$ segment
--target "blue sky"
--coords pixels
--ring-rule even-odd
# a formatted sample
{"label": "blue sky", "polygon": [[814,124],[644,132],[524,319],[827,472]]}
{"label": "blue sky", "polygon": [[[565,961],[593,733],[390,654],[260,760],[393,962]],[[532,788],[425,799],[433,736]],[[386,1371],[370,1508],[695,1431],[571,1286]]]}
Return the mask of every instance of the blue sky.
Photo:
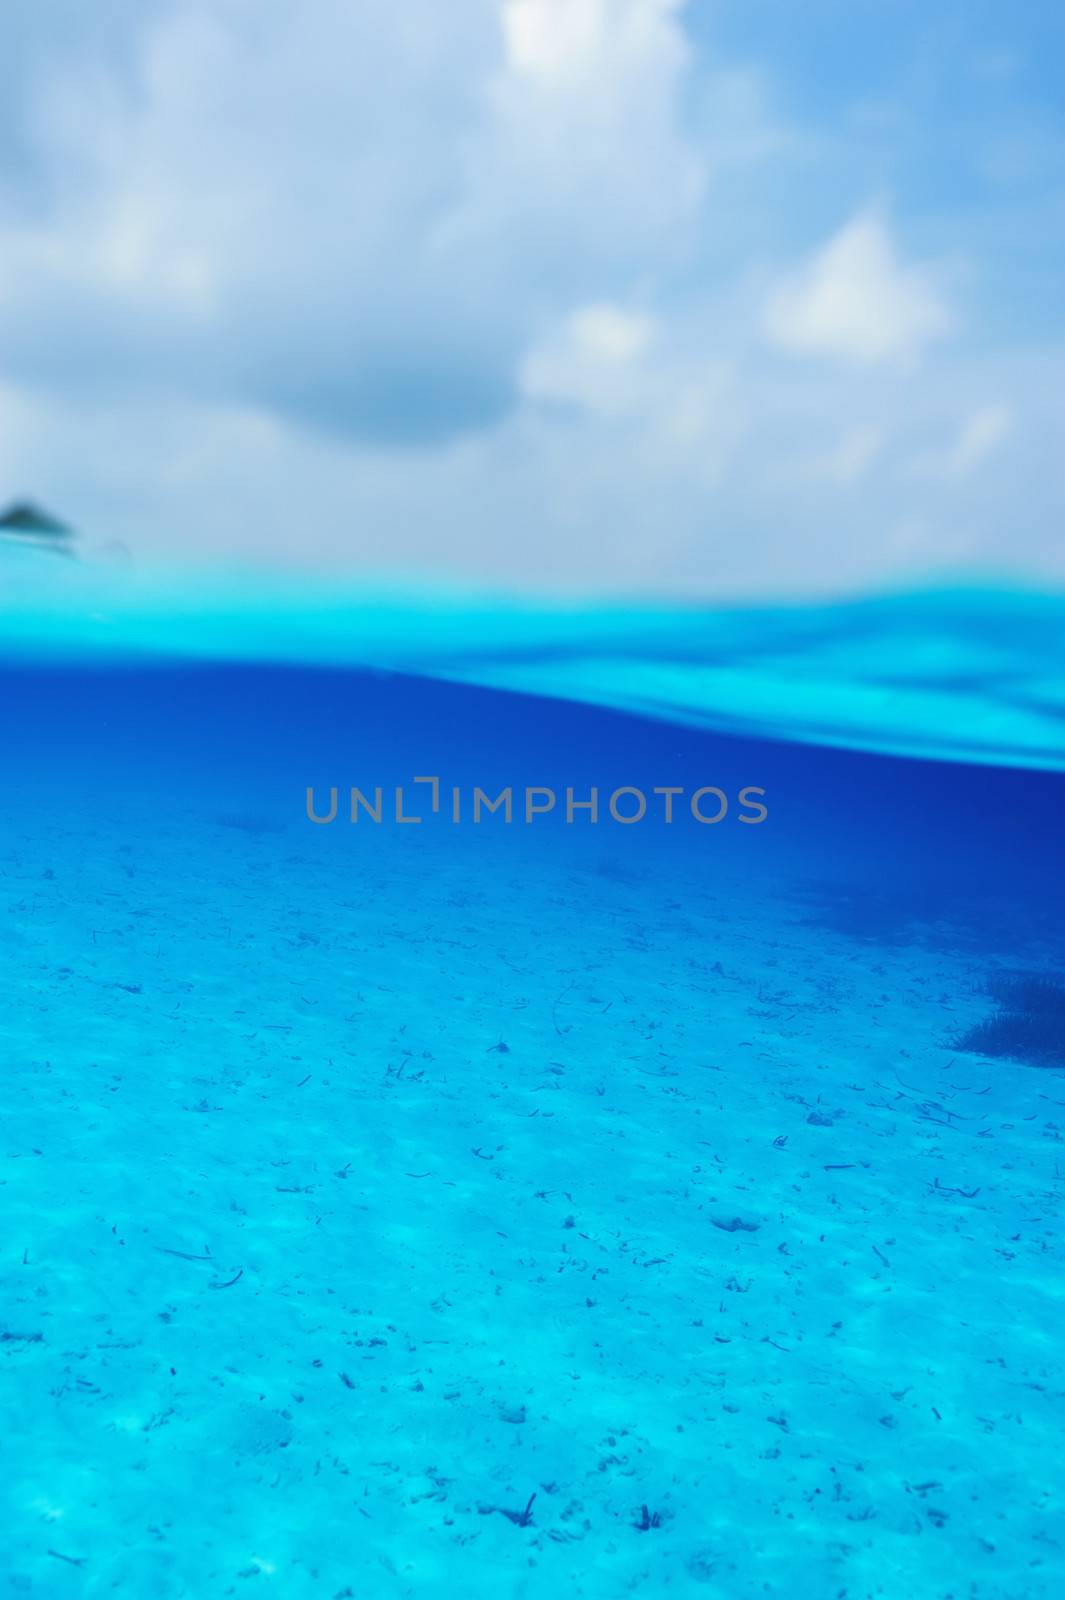
{"label": "blue sky", "polygon": [[0,111],[0,497],[37,496],[83,528],[89,546],[121,539],[139,559],[243,557],[576,591],[617,588],[702,595],[831,592],[958,574],[1065,580],[1063,245],[1065,241],[1065,13],[1051,5],[860,0],[340,0],[181,0],[8,0],[1,24],[7,90]]}

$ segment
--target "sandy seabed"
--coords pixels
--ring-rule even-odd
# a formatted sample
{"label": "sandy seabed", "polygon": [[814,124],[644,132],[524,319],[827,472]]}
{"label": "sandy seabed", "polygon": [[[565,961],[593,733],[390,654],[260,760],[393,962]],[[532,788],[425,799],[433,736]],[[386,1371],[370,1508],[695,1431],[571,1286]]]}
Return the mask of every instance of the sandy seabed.
{"label": "sandy seabed", "polygon": [[171,818],[137,836],[7,819],[2,856],[3,1217],[2,1286],[4,1592],[30,1596],[464,1597],[678,1596],[1026,1600],[1065,1594],[1060,1462],[1065,1413],[1063,1243],[1065,1076],[957,1053],[949,1040],[987,1007],[971,987],[984,969],[963,954],[855,940],[807,921],[790,898],[723,877],[694,886],[678,865],[648,877],[589,851],[583,864],[512,836],[373,834],[371,849],[296,828],[278,835]]}

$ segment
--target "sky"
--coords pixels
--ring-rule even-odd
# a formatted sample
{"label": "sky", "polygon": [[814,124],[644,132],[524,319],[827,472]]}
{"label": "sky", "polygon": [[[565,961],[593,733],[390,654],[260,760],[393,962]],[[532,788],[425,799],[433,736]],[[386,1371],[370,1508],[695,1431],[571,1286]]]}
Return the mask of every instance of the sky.
{"label": "sky", "polygon": [[236,560],[580,594],[611,591],[688,596],[826,595],[957,579],[1065,584],[1065,65],[1065,8],[1045,0],[661,0],[151,0],[5,0],[0,27],[0,501],[28,496],[74,523],[90,553],[122,547],[138,562]]}

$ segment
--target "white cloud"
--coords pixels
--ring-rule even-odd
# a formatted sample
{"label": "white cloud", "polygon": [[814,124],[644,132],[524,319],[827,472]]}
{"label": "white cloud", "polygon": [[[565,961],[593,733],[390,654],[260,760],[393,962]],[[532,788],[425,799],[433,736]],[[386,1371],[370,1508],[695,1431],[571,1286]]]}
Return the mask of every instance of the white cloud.
{"label": "white cloud", "polygon": [[89,27],[74,0],[54,0],[70,27],[33,25],[31,94],[21,73],[0,110],[0,497],[32,492],[100,541],[118,536],[140,553],[241,554],[572,587],[713,592],[847,588],[938,560],[1027,559],[1063,574],[1064,554],[1049,532],[1065,516],[1059,352],[1044,340],[1030,355],[987,352],[978,329],[949,345],[955,317],[938,271],[906,257],[882,213],[864,210],[767,293],[756,262],[790,257],[789,237],[825,209],[840,173],[820,139],[779,120],[758,64],[732,69],[695,49],[680,0],[329,0],[299,9],[278,0],[99,0],[104,28]]}
{"label": "white cloud", "polygon": [[[644,347],[629,360],[583,354],[597,381],[563,366],[495,427],[424,451],[360,447],[245,410],[182,404],[84,406],[13,396],[0,412],[0,479],[76,520],[91,548],[118,537],[140,558],[172,552],[193,560],[229,553],[249,558],[475,579],[568,591],[632,591],[689,595],[836,592],[977,562],[992,570],[1035,571],[1065,582],[1065,546],[1046,535],[1065,515],[1065,481],[1061,469],[1065,352],[1048,348],[1037,357],[936,365],[916,385],[873,368],[838,382],[832,373],[760,362],[754,328],[726,330],[705,310],[688,322],[656,323]],[[938,441],[957,443],[959,395],[996,393],[1025,418],[1000,444],[993,470],[959,478],[908,475],[900,466]],[[582,348],[570,318],[541,347],[574,362]],[[625,405],[610,404],[611,382],[625,391]]]}
{"label": "white cloud", "polygon": [[575,314],[571,325],[574,338],[578,346],[602,362],[614,365],[629,363],[646,349],[653,331],[653,324],[647,317],[636,315],[610,305],[592,305]]}
{"label": "white cloud", "polygon": [[1005,404],[991,404],[978,409],[963,420],[950,444],[944,448],[919,452],[910,463],[910,471],[915,475],[955,482],[966,479],[1003,445],[1015,427],[1014,409]]}
{"label": "white cloud", "polygon": [[556,80],[587,71],[605,41],[608,23],[604,0],[506,0],[503,9],[503,24],[508,60],[516,70],[542,79]]}
{"label": "white cloud", "polygon": [[657,0],[423,0],[329,3],[294,9],[282,0],[219,6],[216,0],[181,0],[139,19],[122,74],[57,56],[45,65],[24,139],[31,143],[47,201],[0,215],[0,333],[8,377],[75,389],[166,392],[217,403],[257,404],[342,434],[403,442],[437,440],[497,421],[514,402],[516,371],[534,324],[580,302],[611,298],[664,259],[682,255],[699,217],[703,160],[681,125],[678,88],[689,59],[676,5]]}
{"label": "white cloud", "polygon": [[689,52],[677,22],[686,0],[503,0],[501,17],[507,65],[515,72],[548,88],[552,93],[586,93],[591,84],[605,85],[669,77],[686,64]]}
{"label": "white cloud", "polygon": [[[716,486],[745,426],[742,390],[733,360],[725,353],[715,355],[706,333],[691,339],[691,329],[606,302],[579,308],[530,351],[521,367],[520,386],[533,431],[541,440],[567,426],[590,456],[604,449],[613,452],[619,480],[631,471],[652,478],[669,475],[704,493]],[[668,537],[659,524],[655,530],[656,542]]]}
{"label": "white cloud", "polygon": [[955,319],[928,268],[903,264],[885,220],[874,212],[855,216],[807,262],[775,289],[764,308],[764,330],[771,343],[792,354],[823,356],[861,365],[912,361],[955,328]]}
{"label": "white cloud", "polygon": [[601,303],[584,307],[570,315],[551,339],[532,349],[522,364],[519,377],[520,392],[531,401],[578,406],[603,415],[619,414],[637,405],[649,379],[642,359],[653,339],[654,325],[651,319],[610,304]]}
{"label": "white cloud", "polygon": [[865,477],[874,462],[884,449],[885,435],[882,428],[868,425],[847,429],[832,448],[815,456],[809,463],[808,471],[811,478],[843,486],[850,486]]}

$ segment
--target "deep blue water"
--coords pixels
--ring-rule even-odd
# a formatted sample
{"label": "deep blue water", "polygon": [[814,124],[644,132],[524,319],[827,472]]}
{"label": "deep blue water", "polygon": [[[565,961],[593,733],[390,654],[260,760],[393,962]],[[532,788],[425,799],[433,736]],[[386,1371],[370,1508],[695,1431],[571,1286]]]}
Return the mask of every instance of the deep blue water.
{"label": "deep blue water", "polygon": [[[1063,775],[1017,768],[892,757],[718,734],[557,701],[377,672],[239,665],[141,666],[134,670],[81,665],[32,669],[12,664],[4,671],[0,731],[9,759],[5,786],[29,824],[36,811],[91,829],[138,828],[138,839],[183,822],[211,828],[222,815],[250,838],[276,835],[301,850],[371,856],[384,836],[394,846],[411,826],[396,823],[395,786],[404,787],[403,815],[422,817],[409,849],[472,849],[467,834],[529,858],[581,863],[598,853],[649,873],[665,863],[703,884],[722,872],[772,889],[806,878],[867,891],[870,905],[911,890],[947,917],[959,905],[990,952],[1003,949],[1000,919],[1007,903],[1018,923],[1051,924],[1061,908]],[[729,809],[717,822],[695,820],[690,797],[705,785],[724,793]],[[619,821],[610,814],[610,796],[625,786],[643,793],[647,812],[637,821]],[[482,801],[480,824],[473,823],[473,792],[478,786],[491,801],[511,788],[512,823]],[[372,801],[375,787],[383,788],[380,825],[362,805],[355,827],[349,818],[352,785]],[[307,822],[307,789],[324,815],[333,786],[339,792],[337,819],[326,829]],[[555,806],[525,819],[524,792],[530,786],[552,790]],[[440,810],[433,815],[430,788],[412,780],[433,774],[440,779]],[[715,793],[697,802],[701,819],[717,817],[722,799]],[[634,818],[639,798],[621,796],[616,810]],[[593,824],[587,803],[598,790],[598,818]],[[666,822],[665,787],[677,788]],[[453,816],[455,787],[460,791],[459,822]],[[567,789],[576,804],[567,822]]]}
{"label": "deep blue water", "polygon": [[[992,1013],[995,973],[1062,973],[1062,775],[1052,751],[1012,766],[985,734],[1018,678],[949,670],[984,744],[976,759],[927,759],[848,747],[837,716],[830,745],[739,734],[567,699],[347,665],[163,659],[23,648],[0,670],[3,1119],[4,1582],[25,1595],[285,1596],[795,1595],[834,1596],[1055,1596],[1065,1578],[1056,1459],[1065,1415],[1060,1211],[1065,1177],[1065,1067],[966,1049],[965,1033]],[[622,787],[647,795],[648,816],[627,826],[609,818],[609,796]],[[511,787],[516,811],[470,820],[473,791]],[[383,791],[381,822],[346,819],[350,787]],[[689,795],[711,785],[729,800],[720,823],[693,820]],[[522,821],[525,787],[555,791],[554,811]],[[764,791],[765,821],[740,822],[745,787]],[[307,788],[320,809],[337,787],[336,821],[308,821]],[[435,816],[414,777],[436,775],[444,802]],[[600,821],[564,808],[597,788]],[[682,789],[667,826],[655,786]],[[396,823],[394,788],[423,821]]]}

